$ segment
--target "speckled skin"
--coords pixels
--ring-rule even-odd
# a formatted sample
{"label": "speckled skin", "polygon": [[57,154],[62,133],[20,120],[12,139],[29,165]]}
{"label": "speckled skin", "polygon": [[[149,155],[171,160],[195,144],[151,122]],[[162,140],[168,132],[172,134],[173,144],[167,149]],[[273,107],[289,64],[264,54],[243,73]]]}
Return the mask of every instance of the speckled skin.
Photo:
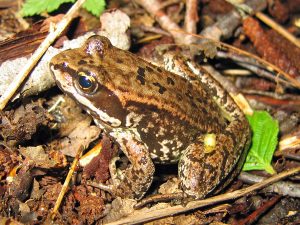
{"label": "speckled skin", "polygon": [[[58,85],[63,91],[72,97],[84,108],[90,113],[98,125],[102,128],[120,144],[121,149],[127,156],[131,164],[121,175],[117,173],[113,162],[110,169],[114,185],[109,186],[113,193],[120,196],[140,199],[148,189],[152,182],[154,171],[154,163],[175,163],[179,161],[179,175],[183,191],[189,196],[195,198],[202,198],[214,190],[232,174],[239,171],[239,167],[244,160],[249,144],[250,136],[249,126],[243,114],[225,90],[205,71],[188,61],[184,61],[179,57],[171,55],[165,58],[165,68],[178,74],[176,74],[151,64],[131,53],[113,47],[107,38],[99,36],[92,36],[81,48],[64,51],[53,58],[50,63],[51,70]],[[91,91],[82,91],[78,82],[78,73],[84,73],[94,78],[97,88]],[[216,146],[211,152],[206,151],[203,142],[204,135],[208,133],[216,133]]]}

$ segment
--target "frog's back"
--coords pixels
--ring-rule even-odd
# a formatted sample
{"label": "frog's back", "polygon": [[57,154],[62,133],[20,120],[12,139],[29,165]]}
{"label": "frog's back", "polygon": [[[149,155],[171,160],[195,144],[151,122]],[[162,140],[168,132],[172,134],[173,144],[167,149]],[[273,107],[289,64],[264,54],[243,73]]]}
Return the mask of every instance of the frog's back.
{"label": "frog's back", "polygon": [[115,86],[110,88],[116,88],[114,92],[119,94],[122,103],[130,113],[126,118],[127,126],[135,126],[143,142],[147,145],[154,162],[167,163],[178,161],[182,151],[186,149],[189,144],[193,142],[198,135],[202,133],[206,133],[219,132],[225,128],[224,118],[221,114],[220,110],[206,88],[193,84],[186,79],[163,69],[150,64],[135,56],[114,48],[107,60],[103,60],[102,69],[111,68],[106,73]]}
{"label": "frog's back", "polygon": [[111,79],[106,83],[111,84],[109,88],[116,93],[121,101],[123,106],[129,107],[133,104],[144,105],[140,108],[144,113],[148,107],[151,112],[156,109],[161,112],[165,110],[168,114],[177,119],[189,123],[191,126],[196,127],[201,131],[209,132],[221,129],[220,125],[224,123],[219,108],[206,88],[194,85],[186,79],[170,72],[162,68],[153,65],[127,52],[114,48],[106,54],[96,69],[103,71],[107,79]]}

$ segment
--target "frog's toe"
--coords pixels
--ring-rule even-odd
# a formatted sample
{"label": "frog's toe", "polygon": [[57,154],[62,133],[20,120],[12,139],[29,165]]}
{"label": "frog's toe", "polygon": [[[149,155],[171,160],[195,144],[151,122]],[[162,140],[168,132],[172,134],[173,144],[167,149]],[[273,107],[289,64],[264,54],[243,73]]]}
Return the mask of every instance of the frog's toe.
{"label": "frog's toe", "polygon": [[112,185],[108,185],[100,183],[95,184],[97,185],[93,185],[91,186],[95,186],[100,189],[104,191],[106,191],[112,194],[114,194],[114,186]]}
{"label": "frog's toe", "polygon": [[139,198],[143,196],[136,195],[134,194],[128,185],[129,184],[123,184],[120,179],[117,185],[113,184],[108,185],[101,183],[95,183],[93,182],[88,184],[90,185],[98,188],[104,191],[108,192],[112,195],[114,196],[118,196],[124,198]]}
{"label": "frog's toe", "polygon": [[109,169],[111,177],[112,181],[113,179],[113,184],[115,184],[115,185],[119,183],[119,177],[118,179],[119,174],[117,169],[116,166],[116,162],[121,158],[119,157],[115,157],[113,158],[112,158],[109,164]]}

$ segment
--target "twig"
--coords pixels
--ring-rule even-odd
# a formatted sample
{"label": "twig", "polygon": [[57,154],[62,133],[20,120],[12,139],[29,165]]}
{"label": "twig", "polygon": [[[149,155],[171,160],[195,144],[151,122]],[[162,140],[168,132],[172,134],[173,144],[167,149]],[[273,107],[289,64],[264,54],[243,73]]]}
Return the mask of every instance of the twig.
{"label": "twig", "polygon": [[233,60],[239,65],[255,73],[259,76],[273,80],[278,81],[286,85],[290,85],[291,84],[287,81],[279,77],[276,77],[271,73],[262,68],[261,66],[255,59],[238,55],[237,54],[233,54],[229,52],[218,51],[217,53],[217,57],[222,58],[228,59],[228,58]]}
{"label": "twig", "polygon": [[271,92],[260,91],[250,90],[242,90],[242,92],[249,100],[254,100],[262,104],[275,107],[280,107],[278,108],[284,109],[286,108],[290,110],[295,109],[293,110],[298,110],[300,105],[300,101],[298,100],[289,100],[277,98],[276,99],[273,97],[271,96],[275,96],[277,95]]}
{"label": "twig", "polygon": [[[247,90],[246,89],[242,90],[243,95],[244,94],[251,95],[258,95],[266,97],[268,97],[272,98],[276,100],[287,101],[292,101],[292,104],[295,105],[299,105],[300,103],[300,96],[296,95],[288,94],[279,94],[275,92],[270,92],[255,90]],[[281,103],[282,105],[282,102]]]}
{"label": "twig", "polygon": [[187,33],[196,33],[197,31],[197,24],[199,20],[198,13],[198,0],[187,0],[186,3],[186,11],[185,15],[184,28]]}
{"label": "twig", "polygon": [[33,54],[28,61],[29,63],[26,64],[13,81],[8,87],[3,95],[1,96],[0,101],[0,110],[3,110],[8,102],[15,93],[19,87],[26,78],[33,68],[38,61],[48,48],[54,41],[62,32],[70,22],[81,6],[86,0],[78,0],[71,8],[68,12],[58,24],[57,23],[56,28],[52,33],[51,31],[48,35]]}
{"label": "twig", "polygon": [[138,40],[137,42],[138,44],[150,42],[158,39],[162,37],[162,35],[158,34],[154,35],[145,36],[145,37]]}
{"label": "twig", "polygon": [[230,76],[249,76],[254,73],[249,71],[250,70],[242,69],[224,69],[223,71],[222,69],[222,74]]}
{"label": "twig", "polygon": [[295,160],[296,161],[300,161],[300,156],[298,152],[296,151],[298,150],[292,149],[288,149],[290,150],[285,150],[285,151],[281,153],[281,157],[282,156],[287,159]]}
{"label": "twig", "polygon": [[178,25],[169,18],[161,8],[162,8],[162,6],[160,2],[156,0],[135,0],[135,2],[136,2],[140,5],[154,17],[163,29],[167,30],[170,34],[171,33],[175,40],[179,43],[183,43],[185,39],[187,36],[176,31],[181,29]]}
{"label": "twig", "polygon": [[79,160],[81,156],[82,152],[84,148],[81,145],[78,150],[75,157],[70,169],[63,185],[56,202],[52,212],[50,215],[50,219],[54,219],[57,212],[68,187],[69,183],[76,168]]}
{"label": "twig", "polygon": [[300,82],[295,79],[285,72],[281,70],[281,69],[274,65],[261,58],[250,53],[246,53],[245,51],[236,49],[233,47],[234,48],[228,48],[235,53],[236,50],[238,50],[237,53],[240,51],[241,56],[236,54],[232,54],[231,52],[227,53],[219,51],[217,52],[217,56],[220,57],[231,58],[241,63],[237,63],[244,67],[254,72],[263,77],[274,79],[275,79],[274,75],[264,70],[260,69],[263,65],[265,65],[267,70],[271,70],[270,68],[274,69],[277,72],[287,79],[291,84],[279,77],[276,77],[277,81],[279,81],[287,85],[291,85],[300,88]]}
{"label": "twig", "polygon": [[[187,0],[186,3],[186,11],[185,15],[184,28],[187,33],[196,34],[197,32],[197,23],[199,19],[198,14],[198,0]],[[194,43],[195,41],[195,37],[190,35],[187,35],[185,38],[185,43]]]}
{"label": "twig", "polygon": [[[232,35],[238,26],[240,26],[242,19],[240,13],[235,9],[230,12],[226,14],[219,18],[217,22],[212,25],[207,27],[201,31],[201,35],[208,37],[215,40],[226,39],[232,37]],[[244,4],[251,8],[253,12],[255,12],[260,11],[265,9],[267,5],[267,1],[265,0],[244,0]]]}
{"label": "twig", "polygon": [[[279,181],[263,189],[264,192],[268,192],[280,194],[281,195],[294,197],[299,198],[300,196],[300,184],[295,183],[286,181]],[[245,172],[242,172],[239,176],[239,180],[243,181],[243,182],[248,184],[252,184],[256,183],[261,182],[266,178]]]}
{"label": "twig", "polygon": [[280,25],[270,18],[264,14],[260,12],[255,13],[256,17],[275,30],[283,36],[294,44],[299,48],[300,48],[300,42],[295,36],[290,33]]}
{"label": "twig", "polygon": [[80,158],[79,163],[80,166],[83,167],[87,166],[93,159],[94,158],[98,156],[101,152],[103,148],[102,144],[103,145],[102,141],[101,140],[99,143],[98,143],[90,150]]}
{"label": "twig", "polygon": [[295,134],[297,135],[290,136],[283,139],[279,142],[279,151],[284,151],[284,150],[293,148],[294,149],[300,148],[300,135],[298,134],[299,135]]}
{"label": "twig", "polygon": [[274,81],[274,83],[278,83],[277,84],[280,82],[282,84],[289,86],[291,86],[291,84],[287,81],[265,70],[258,66],[253,65],[241,62],[238,62],[237,64],[251,71],[257,75],[261,77],[267,78]]}
{"label": "twig", "polygon": [[161,29],[161,28],[150,26],[141,25],[140,27],[143,31],[150,32],[158,34],[167,36],[171,36],[171,34]]}
{"label": "twig", "polygon": [[265,203],[261,205],[258,209],[253,212],[248,216],[244,219],[242,219],[232,223],[234,225],[248,225],[252,224],[257,221],[259,217],[263,214],[269,209],[277,203],[281,198],[281,196],[277,196],[279,195],[273,197]]}
{"label": "twig", "polygon": [[264,187],[296,173],[300,172],[300,167],[297,167],[273,176],[267,179],[260,183],[258,183],[246,188],[229,193],[224,194],[212,197],[207,199],[189,202],[186,206],[179,205],[171,207],[164,209],[156,209],[147,211],[147,213],[143,212],[139,212],[137,211],[129,216],[117,221],[106,224],[109,225],[132,224],[136,224],[172,215],[186,212],[195,209],[206,206],[211,205],[228,200],[235,199],[246,195],[256,190],[260,189]]}

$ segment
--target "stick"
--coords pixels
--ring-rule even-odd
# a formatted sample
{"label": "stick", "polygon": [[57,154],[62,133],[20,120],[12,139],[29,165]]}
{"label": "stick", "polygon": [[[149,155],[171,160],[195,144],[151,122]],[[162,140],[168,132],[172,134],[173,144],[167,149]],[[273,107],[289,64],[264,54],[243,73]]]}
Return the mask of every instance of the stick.
{"label": "stick", "polygon": [[107,225],[136,224],[169,216],[177,214],[182,213],[195,209],[225,201],[238,198],[246,195],[251,193],[251,192],[255,191],[280,180],[284,178],[300,172],[300,167],[296,167],[296,168],[280,173],[269,178],[261,182],[240,190],[234,191],[230,193],[227,193],[212,197],[207,199],[189,202],[185,207],[181,205],[170,207],[163,209],[157,209],[146,211],[136,212],[124,218],[117,221],[106,224]]}
{"label": "stick", "polygon": [[173,30],[180,30],[180,27],[161,9],[162,7],[161,2],[157,0],[135,0],[135,2],[136,2],[144,8],[145,8],[146,11],[150,13],[155,20],[159,23],[161,27],[171,33],[175,40],[179,42],[182,42],[186,37],[186,35],[181,34]]}
{"label": "stick", "polygon": [[199,20],[198,11],[198,0],[187,0],[186,3],[186,11],[184,25],[185,31],[188,33],[197,33],[197,24]]}
{"label": "stick", "polygon": [[1,96],[0,101],[0,110],[3,110],[8,102],[25,79],[48,48],[54,41],[62,32],[70,22],[81,6],[86,0],[78,0],[71,8],[68,12],[63,18],[57,25],[55,30],[54,31],[49,33],[48,35],[33,54],[28,61],[28,62],[18,74],[14,80],[13,81],[7,88],[4,94]]}

